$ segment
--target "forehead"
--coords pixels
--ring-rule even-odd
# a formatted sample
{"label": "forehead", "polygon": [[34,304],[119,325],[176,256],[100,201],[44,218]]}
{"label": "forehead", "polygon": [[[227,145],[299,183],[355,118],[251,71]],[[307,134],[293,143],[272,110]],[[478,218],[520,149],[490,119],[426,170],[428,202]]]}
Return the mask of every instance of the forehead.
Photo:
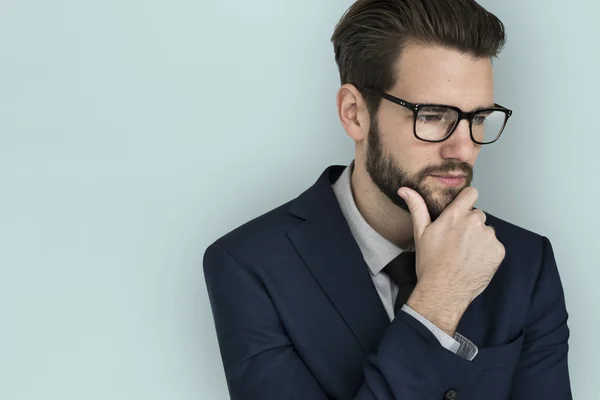
{"label": "forehead", "polygon": [[453,105],[468,110],[493,104],[493,70],[490,58],[475,58],[470,55],[454,50],[436,46],[410,44],[404,50],[396,62],[395,70],[397,79],[396,83],[392,89],[392,93],[412,102],[423,103],[433,103]]}

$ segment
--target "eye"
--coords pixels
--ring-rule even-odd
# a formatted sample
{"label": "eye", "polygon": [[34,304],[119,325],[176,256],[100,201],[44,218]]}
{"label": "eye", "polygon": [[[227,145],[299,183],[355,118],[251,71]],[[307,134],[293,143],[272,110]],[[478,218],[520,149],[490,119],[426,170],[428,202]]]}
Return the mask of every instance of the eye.
{"label": "eye", "polygon": [[428,113],[421,112],[420,114],[419,112],[417,119],[419,123],[431,124],[432,123],[439,123],[443,118],[444,113],[436,113],[426,112]]}
{"label": "eye", "polygon": [[473,117],[473,124],[475,124],[479,125],[484,124],[487,118],[489,117],[490,113],[487,113],[483,114],[478,114]]}

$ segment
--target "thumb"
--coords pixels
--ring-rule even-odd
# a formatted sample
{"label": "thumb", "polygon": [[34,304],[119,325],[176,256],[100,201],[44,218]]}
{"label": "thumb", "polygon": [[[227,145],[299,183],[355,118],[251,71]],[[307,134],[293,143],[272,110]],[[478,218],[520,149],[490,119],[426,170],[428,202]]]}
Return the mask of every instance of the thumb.
{"label": "thumb", "polygon": [[407,204],[412,218],[414,230],[415,242],[420,239],[426,229],[431,223],[431,218],[425,202],[419,193],[407,187],[401,187],[398,192],[399,196],[403,198]]}

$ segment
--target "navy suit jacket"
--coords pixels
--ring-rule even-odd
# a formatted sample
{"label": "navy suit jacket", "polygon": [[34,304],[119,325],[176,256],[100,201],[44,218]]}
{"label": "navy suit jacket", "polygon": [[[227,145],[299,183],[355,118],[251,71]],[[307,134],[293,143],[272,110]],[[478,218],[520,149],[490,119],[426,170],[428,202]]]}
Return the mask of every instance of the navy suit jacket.
{"label": "navy suit jacket", "polygon": [[478,346],[479,352],[473,361],[466,360],[443,348],[432,333],[416,320],[403,311],[390,323],[374,286],[367,267],[339,206],[331,186],[338,178],[345,167],[333,166],[327,169],[313,186],[294,200],[236,229],[209,246],[204,256],[204,272],[231,399],[272,400],[375,399],[546,400],[572,399],[567,362],[569,331],[564,296],[552,248],[548,239],[487,214],[487,225],[494,226],[498,238],[506,248],[506,256],[486,290],[471,303],[456,329]]}

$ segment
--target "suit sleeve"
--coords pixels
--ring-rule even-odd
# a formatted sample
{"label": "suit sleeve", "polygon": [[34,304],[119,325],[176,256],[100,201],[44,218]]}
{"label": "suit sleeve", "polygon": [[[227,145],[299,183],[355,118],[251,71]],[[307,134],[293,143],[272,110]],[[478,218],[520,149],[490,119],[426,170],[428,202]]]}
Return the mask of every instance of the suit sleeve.
{"label": "suit sleeve", "polygon": [[[212,244],[204,254],[204,272],[229,391],[233,400],[257,399],[266,400],[284,399],[297,400],[335,398],[333,394],[325,392],[297,352],[260,277],[252,270],[251,266],[243,265],[217,244]],[[443,348],[432,333],[419,322],[405,312],[392,322],[381,342],[377,353],[366,357],[364,364],[364,382],[351,382],[357,389],[352,398],[364,400],[402,400],[444,398],[444,394],[451,389],[459,390],[470,386],[477,378],[479,371],[474,364]]]}
{"label": "suit sleeve", "polygon": [[568,314],[566,309],[564,293],[551,244],[548,239],[544,237],[542,262],[538,278],[532,296],[521,354],[513,379],[511,400],[540,400],[545,399],[572,400],[568,367],[568,349],[569,329],[567,325]]}

